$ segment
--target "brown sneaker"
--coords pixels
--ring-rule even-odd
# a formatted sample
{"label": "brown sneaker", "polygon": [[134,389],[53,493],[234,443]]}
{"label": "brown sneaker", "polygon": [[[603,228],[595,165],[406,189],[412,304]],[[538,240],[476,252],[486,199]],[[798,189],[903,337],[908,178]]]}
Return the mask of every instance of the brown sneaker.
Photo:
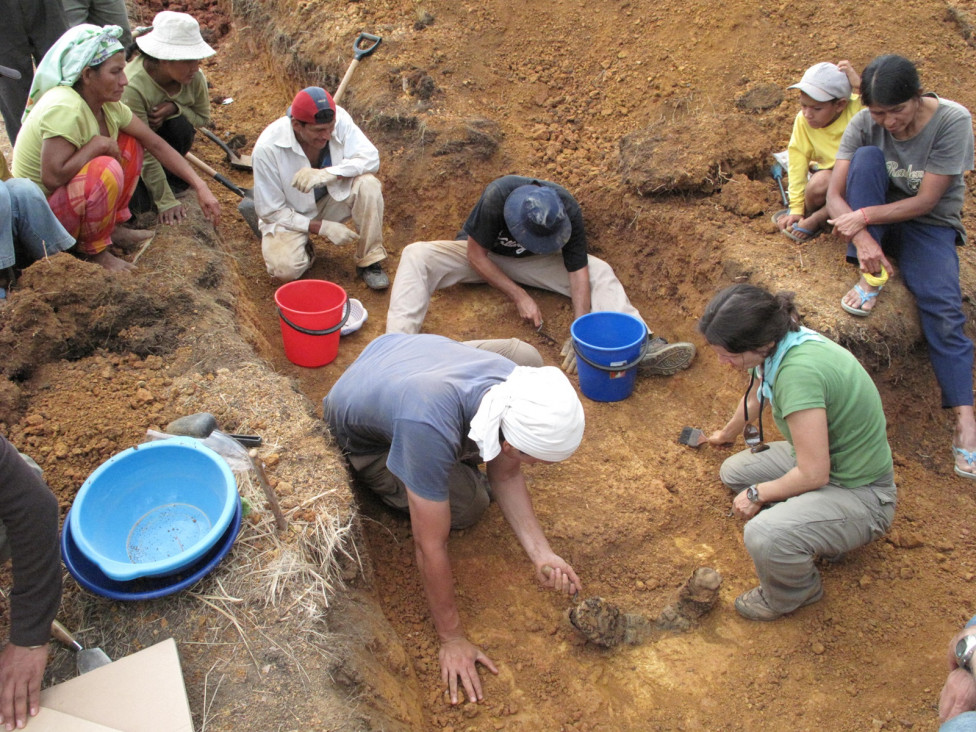
{"label": "brown sneaker", "polygon": [[663,338],[654,338],[649,343],[644,356],[638,366],[639,373],[649,375],[669,376],[689,367],[695,356],[696,350],[693,344],[685,342],[670,344]]}
{"label": "brown sneaker", "polygon": [[[770,621],[775,620],[785,614],[774,610],[768,604],[762,592],[761,587],[756,587],[738,596],[734,602],[736,611],[744,618],[756,621]],[[822,590],[799,606],[802,607],[819,601],[823,595]]]}

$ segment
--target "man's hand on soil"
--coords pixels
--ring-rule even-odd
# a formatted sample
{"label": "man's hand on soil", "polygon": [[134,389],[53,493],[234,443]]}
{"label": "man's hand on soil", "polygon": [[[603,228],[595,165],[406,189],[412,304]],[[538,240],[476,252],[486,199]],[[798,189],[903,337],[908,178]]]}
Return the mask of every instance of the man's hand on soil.
{"label": "man's hand on soil", "polygon": [[525,320],[531,323],[533,327],[538,328],[543,324],[543,320],[540,309],[532,297],[526,292],[523,289],[515,301],[520,317]]}
{"label": "man's hand on soil", "polygon": [[494,664],[480,649],[463,637],[441,643],[439,654],[442,676],[442,681],[447,682],[452,706],[458,704],[458,678],[460,677],[468,702],[483,701],[483,694],[477,664],[481,663],[497,676],[498,671]]}
{"label": "man's hand on soil", "polygon": [[36,648],[29,648],[8,643],[0,654],[0,721],[7,731],[27,725],[28,715],[34,716],[38,713],[41,685],[48,654],[48,646],[44,645]]}
{"label": "man's hand on soil", "polygon": [[336,222],[322,220],[319,230],[319,234],[325,236],[334,244],[339,246],[356,242],[359,238],[359,234],[340,223]]}
{"label": "man's hand on soil", "polygon": [[331,173],[324,169],[315,169],[307,167],[299,170],[292,179],[291,185],[300,191],[307,193],[311,192],[315,188],[326,186],[338,180],[338,176]]}
{"label": "man's hand on soil", "polygon": [[554,554],[550,554],[542,559],[541,564],[537,564],[537,578],[544,586],[570,596],[576,595],[582,588],[580,580],[571,566],[560,557]]}

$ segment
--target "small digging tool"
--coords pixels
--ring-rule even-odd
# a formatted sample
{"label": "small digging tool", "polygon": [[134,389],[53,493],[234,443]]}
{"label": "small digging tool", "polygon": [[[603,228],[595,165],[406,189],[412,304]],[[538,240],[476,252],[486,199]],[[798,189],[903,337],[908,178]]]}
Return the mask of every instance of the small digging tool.
{"label": "small digging tool", "polygon": [[780,190],[784,207],[789,207],[789,201],[783,185],[783,179],[784,171],[782,165],[777,161],[772,166],[770,171],[772,176],[776,181]]}
{"label": "small digging tool", "polygon": [[111,663],[112,661],[101,648],[84,648],[64,626],[55,619],[52,623],[52,635],[60,642],[76,651],[76,661],[78,674],[83,674]]}

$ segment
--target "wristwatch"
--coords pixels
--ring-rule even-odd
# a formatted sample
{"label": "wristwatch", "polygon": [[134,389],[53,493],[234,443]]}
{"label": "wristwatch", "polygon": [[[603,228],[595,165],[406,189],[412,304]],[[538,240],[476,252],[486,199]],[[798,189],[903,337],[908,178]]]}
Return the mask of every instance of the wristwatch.
{"label": "wristwatch", "polygon": [[958,666],[971,672],[973,671],[972,664],[972,660],[973,656],[976,651],[976,636],[971,634],[967,634],[958,641],[955,648],[955,655]]}
{"label": "wristwatch", "polygon": [[747,499],[751,502],[755,504],[761,504],[762,502],[759,497],[757,484],[753,484],[747,488],[746,493]]}

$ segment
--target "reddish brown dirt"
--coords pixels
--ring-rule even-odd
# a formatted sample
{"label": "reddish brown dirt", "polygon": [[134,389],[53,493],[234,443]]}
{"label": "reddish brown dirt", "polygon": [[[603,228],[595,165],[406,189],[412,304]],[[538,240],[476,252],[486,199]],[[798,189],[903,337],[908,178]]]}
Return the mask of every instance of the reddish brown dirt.
{"label": "reddish brown dirt", "polygon": [[[413,240],[452,236],[486,182],[511,171],[559,180],[583,205],[592,249],[614,265],[634,301],[660,335],[694,341],[702,350],[692,369],[669,379],[642,378],[630,399],[610,405],[584,400],[588,427],[582,448],[565,464],[527,470],[536,510],[556,551],[573,561],[588,595],[603,595],[627,611],[656,614],[695,567],[709,564],[725,576],[719,605],[697,630],[641,646],[606,651],[584,643],[565,619],[566,601],[538,590],[528,563],[498,510],[450,539],[459,605],[468,634],[500,667],[499,677],[484,674],[486,703],[451,709],[441,696],[436,639],[419,583],[408,522],[360,495],[377,596],[404,649],[386,637],[365,652],[402,669],[402,688],[378,678],[359,679],[370,693],[401,702],[397,721],[422,730],[925,729],[934,727],[944,642],[976,608],[974,544],[975,485],[951,474],[950,431],[905,292],[895,282],[869,323],[851,323],[836,305],[852,277],[839,261],[841,244],[827,236],[800,247],[773,232],[768,216],[779,204],[767,154],[785,147],[795,106],[792,96],[767,112],[747,113],[735,101],[763,83],[785,89],[815,60],[849,58],[857,68],[882,51],[896,50],[918,61],[925,86],[976,109],[976,52],[966,38],[976,3],[921,0],[899,6],[897,19],[889,3],[722,3],[633,0],[599,5],[567,0],[463,3],[390,1],[363,3],[234,0],[238,17],[205,68],[216,96],[235,100],[214,110],[215,130],[255,138],[287,105],[296,88],[315,79],[334,89],[350,59],[349,42],[361,29],[384,35],[384,44],[358,68],[345,103],[381,149],[392,274],[399,249]],[[886,406],[901,495],[891,534],[824,569],[826,599],[773,624],[740,620],[731,601],[756,581],[717,471],[727,451],[687,449],[674,442],[683,425],[717,428],[744,387],[740,376],[720,368],[693,329],[710,294],[736,279],[796,291],[807,322],[849,345],[871,366]],[[131,355],[141,339],[115,336],[123,352],[100,351],[38,370],[0,393],[3,430],[32,448],[66,508],[79,482],[103,457],[138,439],[148,422],[164,422],[186,403],[167,393],[166,357]],[[236,215],[234,196],[218,191],[225,206],[221,230],[240,276],[237,310],[245,339],[316,404],[368,340],[383,333],[387,298],[356,281],[349,253],[322,244],[310,276],[338,282],[370,309],[364,330],[343,340],[337,361],[319,370],[300,369],[284,360],[272,300],[274,285],[263,270],[258,244]],[[518,335],[534,342],[552,364],[559,349],[537,341],[504,297],[484,287],[464,287],[437,294],[424,330],[460,338]],[[673,171],[705,171],[699,191],[646,199],[621,179],[617,150],[621,137],[648,128],[666,136]],[[316,692],[287,679],[261,697],[261,720],[278,718],[280,728],[353,729],[286,713],[316,699]],[[562,298],[538,294],[550,331],[564,338],[572,315]],[[99,393],[99,378],[134,389],[122,407]],[[224,166],[220,151],[202,141],[199,154],[243,185],[250,179]],[[228,4],[170,2],[173,7],[227,14]],[[973,292],[973,254],[962,250],[966,302]],[[219,354],[188,361],[204,373],[221,365]],[[174,257],[198,246],[189,236],[173,240]],[[244,711],[244,686],[221,704]],[[197,655],[187,675],[199,679],[210,665]],[[15,357],[26,354],[27,337],[8,346]],[[239,710],[226,728],[254,721]],[[892,24],[915,31],[892,35]]]}

